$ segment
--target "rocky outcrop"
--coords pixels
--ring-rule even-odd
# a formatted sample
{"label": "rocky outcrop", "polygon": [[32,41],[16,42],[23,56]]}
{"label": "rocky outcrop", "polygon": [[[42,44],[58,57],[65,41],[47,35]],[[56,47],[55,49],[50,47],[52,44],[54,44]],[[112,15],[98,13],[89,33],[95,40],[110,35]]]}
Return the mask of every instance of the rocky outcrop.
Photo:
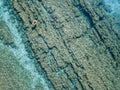
{"label": "rocky outcrop", "polygon": [[[119,60],[120,56],[119,54],[120,48],[119,34],[115,31],[111,22],[113,22],[105,13],[104,6],[100,0],[96,0],[96,2],[85,0],[32,0],[22,1],[14,0],[10,3],[13,5],[15,15],[17,16],[19,21],[22,22],[22,27],[26,31],[21,31],[25,37],[22,41],[26,44],[26,48],[32,56],[31,58],[36,58],[36,66],[41,75],[43,74],[51,90],[119,90],[120,86],[120,64]],[[37,24],[35,27],[32,23],[33,20],[37,20]],[[27,36],[27,40],[23,40],[26,38]]]}

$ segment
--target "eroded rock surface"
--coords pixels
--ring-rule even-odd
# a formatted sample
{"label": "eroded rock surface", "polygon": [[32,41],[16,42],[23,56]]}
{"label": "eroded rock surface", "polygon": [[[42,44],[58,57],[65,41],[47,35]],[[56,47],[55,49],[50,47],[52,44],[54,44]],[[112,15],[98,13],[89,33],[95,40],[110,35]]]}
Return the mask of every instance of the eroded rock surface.
{"label": "eroded rock surface", "polygon": [[[17,16],[19,21],[22,22],[23,27],[25,31],[21,31],[26,37],[24,37],[23,42],[26,44],[26,48],[32,57],[30,58],[35,58],[37,62],[36,61],[36,66],[40,74],[44,74],[44,76],[51,90],[119,90],[120,86],[120,60],[119,62],[120,54],[120,35],[115,30],[113,26],[112,19],[105,14],[104,5],[103,6],[101,0],[97,0],[94,2],[91,0],[34,0],[13,0],[11,3],[15,11],[15,15]],[[33,28],[32,21],[37,19],[37,24],[35,28]],[[24,39],[27,37],[27,40]]]}

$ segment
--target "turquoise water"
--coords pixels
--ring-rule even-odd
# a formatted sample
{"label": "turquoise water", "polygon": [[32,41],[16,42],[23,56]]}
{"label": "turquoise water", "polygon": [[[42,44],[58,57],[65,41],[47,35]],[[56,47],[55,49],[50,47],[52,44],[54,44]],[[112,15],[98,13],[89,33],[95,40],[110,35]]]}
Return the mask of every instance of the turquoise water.
{"label": "turquoise water", "polygon": [[110,11],[111,14],[115,13],[120,14],[120,0],[104,0],[106,6],[107,5],[109,7]]}
{"label": "turquoise water", "polygon": [[[23,42],[22,41],[21,34],[18,29],[19,25],[19,23],[16,18],[15,15],[12,14],[12,10],[7,6],[5,6],[4,1],[5,0],[0,0],[0,90],[49,90],[48,86],[44,78],[40,75],[36,69],[33,59],[29,58],[28,53],[25,48],[25,46]],[[111,17],[115,17],[114,20],[115,23],[113,27],[115,27],[116,32],[119,33],[120,23],[119,13],[120,9],[120,3],[117,1],[119,0],[104,0],[106,7],[107,5],[110,12],[106,12],[106,16],[107,15]],[[25,31],[21,28],[22,30],[20,31]],[[92,1],[94,0],[90,0]]]}
{"label": "turquoise water", "polygon": [[119,36],[120,34],[119,35],[120,29],[120,0],[104,0],[104,3],[107,8],[106,15],[109,16],[112,21],[113,22],[111,22],[113,26],[112,26],[115,31]]}
{"label": "turquoise water", "polygon": [[14,56],[12,52],[10,51],[5,47],[1,45],[0,46],[0,90],[31,90],[31,85],[30,87],[31,83],[31,79],[32,81],[31,77],[32,77],[29,72],[22,67],[21,66],[18,61],[18,59]]}
{"label": "turquoise water", "polygon": [[[1,61],[6,64],[6,60],[5,62],[6,59],[8,62],[7,61],[9,67],[9,69],[10,67],[13,72],[17,72],[19,73],[19,69],[22,68],[20,72],[19,77],[16,77],[16,81],[14,81],[18,83],[18,85],[22,83],[22,81],[24,81],[27,83],[23,85],[23,89],[15,89],[16,90],[36,90],[36,85],[38,89],[39,86],[39,90],[41,89],[43,90],[43,86],[45,90],[49,90],[47,85],[43,77],[40,75],[39,74],[34,64],[34,60],[33,60],[28,57],[28,53],[25,48],[25,46],[22,41],[21,35],[18,31],[19,24],[16,18],[12,13],[12,10],[7,6],[5,6],[3,1],[4,0],[0,1],[0,14],[1,28],[0,28],[2,33],[3,32],[5,31],[8,32],[8,31],[10,32],[8,36],[3,35],[5,38],[1,38],[0,43],[0,49],[1,47],[0,54],[1,52],[2,56],[0,56]],[[5,39],[6,38],[8,38],[11,37],[13,41],[14,45],[14,47],[10,45],[6,44],[4,44]],[[12,77],[8,75],[12,73],[11,72],[4,71],[8,73],[8,74],[4,76],[2,74],[0,77],[6,78],[7,75],[7,80],[10,80],[8,79]],[[11,66],[9,66],[9,62],[12,63],[16,62],[19,64],[14,66],[15,69],[12,69]],[[5,84],[9,84],[7,85],[12,84],[14,85],[11,85],[11,88],[15,88],[17,86],[13,84],[13,83],[7,83]],[[25,76],[29,78],[25,79],[21,79],[23,78],[20,78]],[[22,80],[19,82],[17,82],[17,78],[18,79]],[[25,89],[25,87],[31,88],[29,89]],[[10,57],[14,58],[11,60]],[[4,57],[7,57],[5,58],[3,58],[3,55],[4,55]],[[6,69],[7,70],[7,66],[5,67]],[[9,53],[8,54],[4,54],[5,53]],[[13,80],[11,78],[11,81],[10,82]],[[12,61],[10,62],[9,60],[10,60]],[[0,73],[2,73],[1,70]],[[25,73],[21,73],[23,72],[25,72]],[[13,75],[14,74],[16,73],[13,73]],[[14,89],[10,89],[13,90],[14,90]],[[1,65],[0,65],[0,66],[3,66]],[[14,59],[15,58],[17,59]],[[0,63],[1,64],[3,63]],[[13,78],[14,80],[14,77]]]}

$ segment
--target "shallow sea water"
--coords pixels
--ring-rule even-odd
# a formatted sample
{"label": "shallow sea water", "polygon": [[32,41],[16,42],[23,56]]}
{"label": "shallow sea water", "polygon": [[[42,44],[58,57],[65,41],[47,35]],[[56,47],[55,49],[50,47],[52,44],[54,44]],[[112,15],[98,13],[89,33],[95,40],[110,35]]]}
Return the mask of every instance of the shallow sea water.
{"label": "shallow sea water", "polygon": [[[4,34],[0,36],[0,71],[0,90],[35,90],[39,89],[44,90],[49,90],[49,89],[43,77],[40,75],[39,74],[34,64],[34,60],[30,59],[28,56],[28,54],[25,48],[25,46],[22,41],[21,34],[19,33],[17,28],[19,25],[17,21],[15,16],[13,15],[12,14],[12,10],[5,4],[4,0],[1,0],[0,3],[0,21],[1,25],[0,30],[2,32],[4,32]],[[6,38],[11,38],[11,43],[5,43],[3,42],[8,42]],[[7,36],[5,35],[8,34]],[[12,42],[12,46],[11,44]]]}
{"label": "shallow sea water", "polygon": [[[7,6],[6,5],[4,1],[7,1],[5,0],[0,0],[0,90],[49,90],[49,88],[45,80],[38,72],[35,66],[34,61],[34,60],[29,58],[28,53],[25,48],[25,46],[23,42],[22,43],[21,33],[19,32],[17,27],[19,26],[18,22],[16,18],[12,13],[12,10]],[[118,14],[118,17],[120,13],[117,12],[120,11],[120,3],[117,2],[117,0],[104,0],[106,5],[110,6],[110,13],[106,12],[106,14],[110,16],[110,17],[114,15],[117,16]],[[116,27],[116,32],[119,33],[120,23],[120,18],[114,18],[114,22],[118,24],[114,24],[115,29]]]}

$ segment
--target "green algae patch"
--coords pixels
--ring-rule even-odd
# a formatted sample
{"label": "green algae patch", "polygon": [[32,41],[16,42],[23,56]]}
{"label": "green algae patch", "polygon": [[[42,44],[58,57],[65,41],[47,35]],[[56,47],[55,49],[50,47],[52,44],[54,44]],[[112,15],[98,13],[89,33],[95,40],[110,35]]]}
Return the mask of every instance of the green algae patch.
{"label": "green algae patch", "polygon": [[31,90],[31,82],[30,77],[31,79],[30,73],[25,70],[19,63],[17,59],[13,54],[13,53],[8,50],[6,50],[8,49],[2,46],[0,46],[0,90]]}
{"label": "green algae patch", "polygon": [[14,42],[13,38],[12,37],[11,33],[7,25],[2,21],[0,21],[0,40],[3,41],[4,44],[13,44]]}

